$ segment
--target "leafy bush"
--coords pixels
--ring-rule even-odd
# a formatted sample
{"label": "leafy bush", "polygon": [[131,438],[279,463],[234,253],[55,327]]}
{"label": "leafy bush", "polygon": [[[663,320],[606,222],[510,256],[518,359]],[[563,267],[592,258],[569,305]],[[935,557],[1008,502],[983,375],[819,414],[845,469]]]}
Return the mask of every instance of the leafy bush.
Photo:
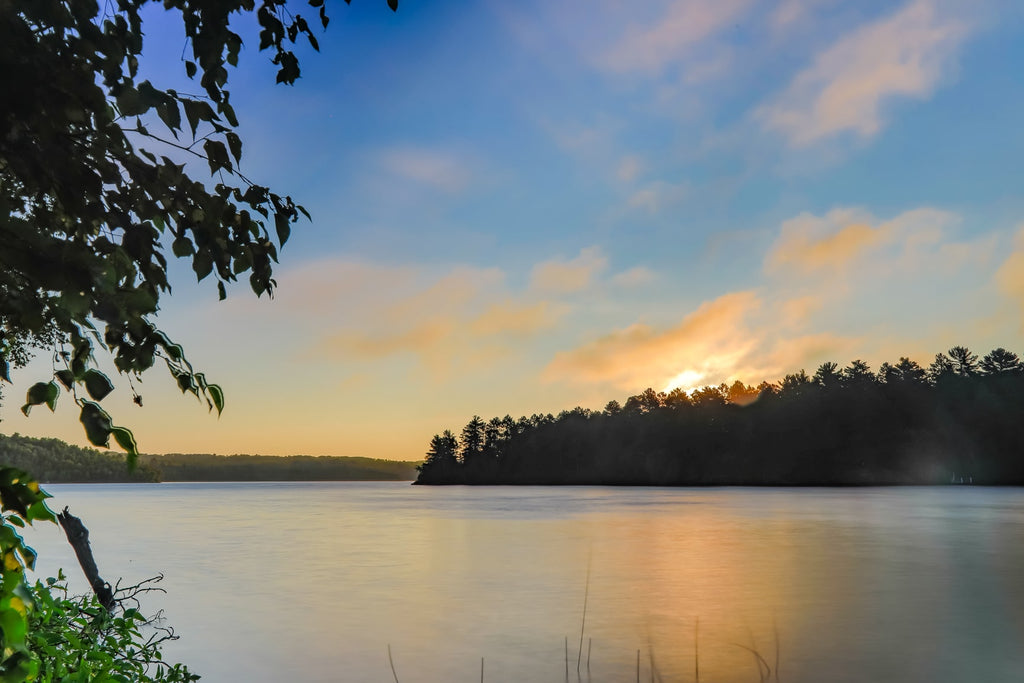
{"label": "leafy bush", "polygon": [[94,595],[70,596],[62,574],[36,583],[32,590],[34,608],[30,614],[28,644],[31,652],[39,659],[38,681],[48,683],[52,681],[124,682],[129,683],[153,681],[183,683],[199,680],[199,676],[190,672],[185,665],[164,662],[161,649],[164,643],[177,637],[170,628],[160,625],[159,618],[149,620],[140,613],[136,594],[153,589],[143,583],[118,592],[118,606],[114,613],[107,612]]}

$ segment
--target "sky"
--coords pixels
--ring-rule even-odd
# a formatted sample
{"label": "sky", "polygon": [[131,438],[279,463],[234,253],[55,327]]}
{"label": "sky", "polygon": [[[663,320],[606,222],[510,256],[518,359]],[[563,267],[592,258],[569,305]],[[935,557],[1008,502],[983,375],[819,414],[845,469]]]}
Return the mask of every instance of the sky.
{"label": "sky", "polygon": [[[1016,0],[845,2],[838,0],[519,0],[404,0],[395,14],[380,0],[359,0],[334,4],[319,54],[301,47],[302,76],[293,87],[276,85],[268,53],[259,53],[255,21],[242,17],[236,28],[247,42],[229,82],[244,144],[242,172],[305,205],[313,219],[296,227],[281,256],[276,297],[258,299],[240,284],[220,303],[213,282],[195,283],[187,263],[172,265],[173,294],[163,302],[158,323],[227,394],[221,418],[179,393],[170,377],[155,367],[137,387],[145,406],[134,407],[125,377],[104,403],[117,423],[132,428],[142,451],[340,455],[419,460],[435,432],[460,429],[470,418],[554,412],[579,406],[595,409],[640,392],[740,380],[754,384],[829,361],[879,363],[909,356],[926,366],[937,352],[962,344],[981,354],[1000,346],[1024,354],[1024,5]],[[14,375],[0,430],[87,444],[70,397],[63,396],[54,415],[39,407],[26,419],[16,409],[20,392],[52,371],[47,357]],[[143,69],[157,85],[188,91],[178,28],[157,5],[146,18]]]}

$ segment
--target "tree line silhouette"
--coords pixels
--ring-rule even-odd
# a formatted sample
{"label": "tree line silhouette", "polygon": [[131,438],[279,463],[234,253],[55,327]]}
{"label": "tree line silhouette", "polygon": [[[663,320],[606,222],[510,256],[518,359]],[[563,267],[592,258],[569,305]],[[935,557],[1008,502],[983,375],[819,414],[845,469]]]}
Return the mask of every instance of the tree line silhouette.
{"label": "tree line silhouette", "polygon": [[407,481],[416,478],[415,463],[357,457],[331,456],[284,456],[190,454],[140,455],[137,468],[130,471],[122,455],[74,446],[54,438],[36,438],[15,434],[9,436],[0,434],[0,464],[31,472],[42,483],[108,483],[184,481]]}
{"label": "tree line silhouette", "polygon": [[906,357],[882,364],[876,373],[861,359],[841,368],[834,362],[823,363],[812,376],[801,370],[778,381],[749,386],[741,382],[663,393],[649,388],[620,404],[613,399],[601,412],[578,407],[557,414],[482,419],[475,415],[457,436],[448,429],[432,438],[416,484],[773,485],[1024,484],[1024,364],[1018,355],[1000,347],[981,358],[964,346],[938,354],[927,368]]}

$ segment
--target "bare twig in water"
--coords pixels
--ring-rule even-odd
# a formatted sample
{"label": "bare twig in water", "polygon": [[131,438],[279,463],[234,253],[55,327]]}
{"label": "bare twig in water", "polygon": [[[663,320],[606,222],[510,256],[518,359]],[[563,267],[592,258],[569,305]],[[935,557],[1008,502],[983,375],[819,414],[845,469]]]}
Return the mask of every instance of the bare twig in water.
{"label": "bare twig in water", "polygon": [[388,644],[387,647],[388,659],[390,666],[395,682],[395,683],[399,683],[399,682],[393,661],[390,644]]}
{"label": "bare twig in water", "polygon": [[588,657],[587,659],[586,668],[589,675],[590,669],[590,663],[592,644],[592,637],[588,639]]}
{"label": "bare twig in water", "polygon": [[699,677],[699,617],[697,617],[695,624],[695,638],[694,642],[695,662],[695,677],[696,683],[699,683],[700,678]]}
{"label": "bare twig in water", "polygon": [[481,661],[481,669],[480,682],[483,683],[484,681],[484,659],[482,656]]}
{"label": "bare twig in water", "polygon": [[780,643],[778,633],[777,624],[775,619],[773,616],[773,634],[775,645],[774,675],[777,682],[779,681],[779,659]]}
{"label": "bare twig in water", "polygon": [[582,654],[582,649],[584,634],[588,600],[589,592],[589,585],[591,570],[592,553],[588,558],[583,611],[581,622],[581,627],[577,667],[577,674],[579,674],[580,670]]}
{"label": "bare twig in water", "polygon": [[749,652],[755,657],[755,661],[758,666],[760,682],[768,680],[771,676],[772,671],[771,667],[765,659],[756,649],[737,643],[732,643],[736,646]]}

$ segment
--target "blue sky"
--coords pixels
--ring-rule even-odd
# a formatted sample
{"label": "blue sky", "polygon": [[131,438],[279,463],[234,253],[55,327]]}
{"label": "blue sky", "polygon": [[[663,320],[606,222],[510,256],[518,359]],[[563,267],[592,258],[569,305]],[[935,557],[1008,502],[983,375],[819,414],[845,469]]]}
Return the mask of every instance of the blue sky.
{"label": "blue sky", "polygon": [[[237,24],[248,44],[230,81],[245,143],[243,172],[297,199],[314,215],[284,248],[276,300],[256,300],[239,286],[221,304],[209,282],[194,286],[180,267],[160,322],[227,391],[228,407],[220,421],[181,397],[157,371],[145,379],[146,408],[135,409],[122,388],[114,420],[134,427],[143,450],[336,454],[418,459],[433,432],[462,426],[470,417],[555,411],[577,405],[595,408],[645,389],[740,379],[753,384],[829,360],[880,363],[906,354],[926,364],[934,353],[960,343],[984,353],[997,345],[1024,352],[1024,125],[1024,5],[1010,0],[877,2],[720,0],[457,2],[404,0],[395,15],[383,3],[364,0],[335,7],[319,53],[301,49],[303,76],[293,88],[273,85],[274,70],[246,19]],[[187,88],[175,26],[156,8],[146,26],[147,73],[159,84]],[[4,429],[84,441],[70,409],[24,419],[7,406]]]}

